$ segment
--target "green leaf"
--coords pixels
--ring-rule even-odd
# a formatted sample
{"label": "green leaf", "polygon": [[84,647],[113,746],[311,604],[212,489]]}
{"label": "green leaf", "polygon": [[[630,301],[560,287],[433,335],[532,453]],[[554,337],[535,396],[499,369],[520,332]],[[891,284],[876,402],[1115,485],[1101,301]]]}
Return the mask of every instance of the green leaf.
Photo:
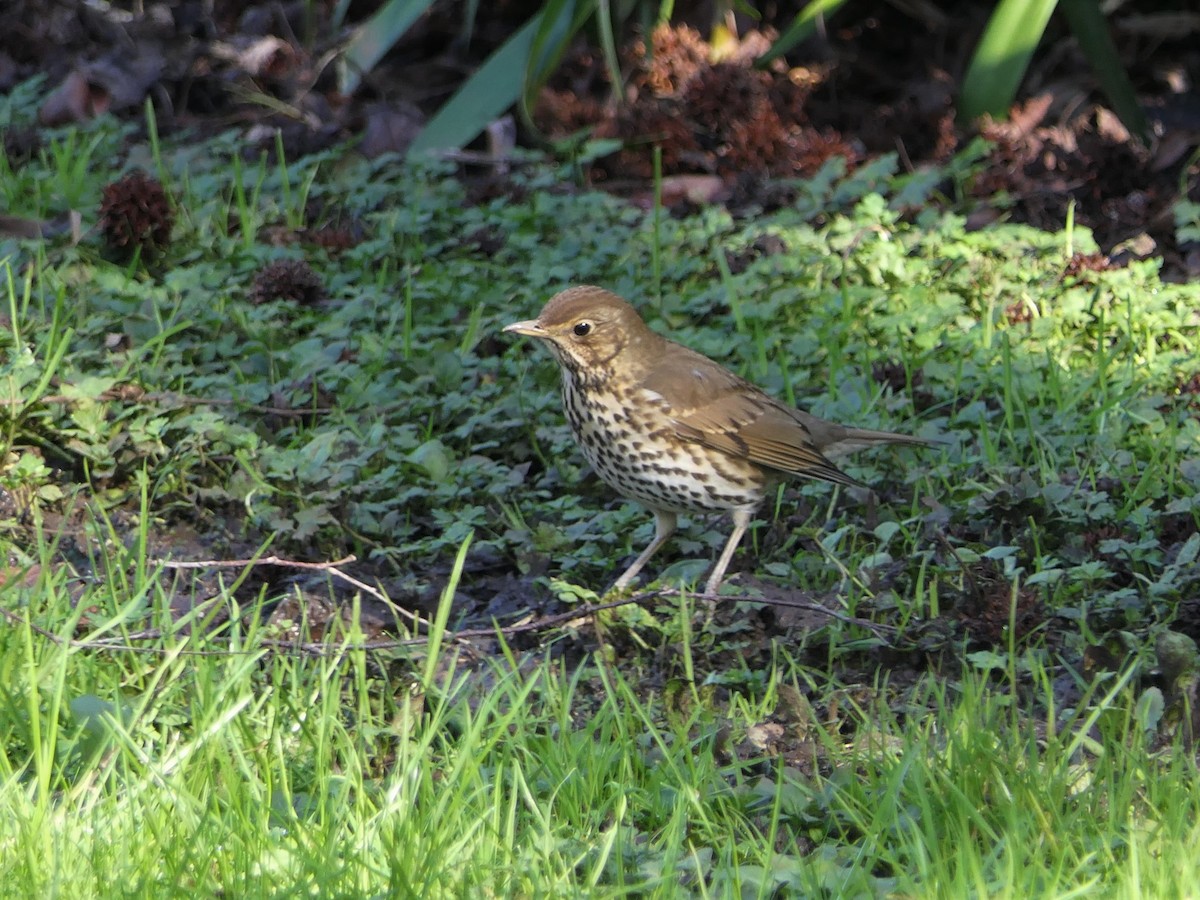
{"label": "green leaf", "polygon": [[1148,140],[1148,125],[1129,78],[1123,67],[1100,6],[1097,0],[1061,0],[1061,8],[1081,49],[1094,71],[1103,91],[1122,123],[1144,143]]}
{"label": "green leaf", "polygon": [[357,31],[339,62],[339,90],[345,94],[353,93],[360,84],[364,74],[370,71],[422,14],[433,5],[433,0],[392,0],[383,6],[364,24]]}
{"label": "green leaf", "polygon": [[595,7],[596,16],[598,21],[598,31],[602,50],[614,94],[619,99],[623,97],[622,82],[617,44],[610,7],[609,0],[597,0]]}
{"label": "green leaf", "polygon": [[756,59],[755,64],[756,68],[763,68],[808,38],[816,31],[818,20],[822,16],[827,17],[834,14],[847,0],[813,0],[798,13],[787,28],[764,54]]}
{"label": "green leaf", "polygon": [[302,455],[308,468],[312,470],[320,470],[328,463],[333,451],[340,444],[341,436],[337,431],[332,430],[319,433],[305,445],[302,451]]}
{"label": "green leaf", "polygon": [[1157,727],[1162,717],[1165,707],[1165,698],[1160,688],[1152,686],[1146,689],[1138,698],[1135,709],[1135,718],[1144,731],[1152,731]]}
{"label": "green leaf", "polygon": [[986,113],[998,118],[1006,115],[1057,0],[1001,0],[993,12],[964,78],[959,105],[960,116],[971,121]]}
{"label": "green leaf", "polygon": [[1179,567],[1188,567],[1192,565],[1200,554],[1200,533],[1193,533],[1180,549],[1175,564]]}
{"label": "green leaf", "polygon": [[534,18],[537,23],[528,56],[528,64],[525,70],[527,81],[536,82],[549,73],[564,48],[568,35],[564,30],[572,20],[575,9],[575,0],[549,0],[542,7],[540,15]]}
{"label": "green leaf", "polygon": [[116,379],[110,376],[84,376],[73,382],[63,383],[60,388],[61,395],[73,401],[97,400],[116,383]]}
{"label": "green leaf", "polygon": [[590,3],[577,0],[550,0],[543,7],[529,53],[520,98],[520,113],[525,126],[533,130],[532,110],[538,88],[545,82],[560,60],[570,39],[590,16],[593,8]]}
{"label": "green leaf", "polygon": [[[1176,238],[1179,243],[1200,242],[1200,205],[1182,198],[1174,204],[1173,208],[1176,230]],[[1188,171],[1191,166],[1185,166],[1182,171]],[[1193,161],[1197,155],[1193,154]]]}
{"label": "green leaf", "polygon": [[[460,148],[480,134],[487,125],[519,100],[526,83],[527,71],[539,73],[547,71],[546,53],[560,52],[571,33],[557,30],[560,25],[572,25],[574,2],[560,3],[547,7],[533,18],[496,50],[441,108],[427,124],[410,147],[407,155],[410,160],[435,150]],[[542,28],[544,20],[552,23],[548,30]],[[553,11],[559,14],[549,19],[545,17]]]}
{"label": "green leaf", "polygon": [[452,457],[443,443],[437,439],[430,439],[408,455],[411,462],[423,468],[429,477],[436,482],[445,482],[450,475],[453,463]]}
{"label": "green leaf", "polygon": [[985,671],[1006,669],[1008,662],[1008,655],[988,650],[983,650],[966,654],[966,660],[978,669]]}

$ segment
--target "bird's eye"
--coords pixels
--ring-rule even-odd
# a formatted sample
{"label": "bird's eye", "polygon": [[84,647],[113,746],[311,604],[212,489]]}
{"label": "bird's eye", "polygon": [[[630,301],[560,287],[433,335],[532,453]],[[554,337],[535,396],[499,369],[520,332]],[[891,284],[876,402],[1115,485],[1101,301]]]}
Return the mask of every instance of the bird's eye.
{"label": "bird's eye", "polygon": [[587,335],[591,330],[592,326],[590,322],[582,321],[574,325],[573,331],[576,336],[583,337]]}

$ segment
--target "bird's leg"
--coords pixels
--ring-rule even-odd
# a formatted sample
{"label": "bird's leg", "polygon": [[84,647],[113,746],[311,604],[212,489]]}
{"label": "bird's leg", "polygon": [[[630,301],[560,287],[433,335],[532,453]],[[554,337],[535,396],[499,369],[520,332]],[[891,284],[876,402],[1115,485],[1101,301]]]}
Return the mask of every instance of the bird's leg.
{"label": "bird's leg", "polygon": [[653,555],[675,532],[677,523],[677,515],[673,512],[656,509],[652,509],[655,519],[655,536],[648,546],[615,582],[614,589],[619,590],[629,585],[645,564]]}
{"label": "bird's leg", "polygon": [[722,580],[733,555],[752,519],[752,510],[742,509],[735,509],[733,513],[734,528],[709,578],[705,588],[705,595],[712,597],[716,596]]}

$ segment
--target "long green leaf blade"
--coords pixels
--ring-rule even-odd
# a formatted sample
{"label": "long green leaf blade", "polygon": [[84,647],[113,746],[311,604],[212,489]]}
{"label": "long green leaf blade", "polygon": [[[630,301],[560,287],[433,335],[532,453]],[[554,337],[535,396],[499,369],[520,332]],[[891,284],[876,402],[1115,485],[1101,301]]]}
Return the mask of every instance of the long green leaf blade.
{"label": "long green leaf blade", "polygon": [[811,0],[794,18],[792,22],[765,53],[756,59],[755,66],[762,69],[816,32],[818,18],[822,16],[830,16],[843,6],[846,0]]}
{"label": "long green leaf blade", "polygon": [[1061,0],[1061,8],[1084,55],[1093,69],[1104,93],[1124,125],[1144,142],[1148,139],[1148,128],[1144,113],[1136,98],[1136,94],[1120,59],[1102,11],[1097,0]]}
{"label": "long green leaf blade", "polygon": [[1000,118],[1006,115],[1022,78],[1056,4],[1056,0],[1001,0],[990,18],[964,79],[959,104],[960,115],[971,121],[984,113]]}
{"label": "long green leaf blade", "polygon": [[540,22],[534,39],[526,69],[523,102],[530,103],[535,89],[545,80],[558,64],[572,35],[591,14],[591,5],[585,0],[582,9],[576,10],[577,0],[549,0],[541,7]]}
{"label": "long green leaf blade", "polygon": [[363,75],[370,71],[422,14],[433,4],[433,0],[392,0],[383,6],[366,22],[359,28],[339,62],[339,90],[345,94],[353,93],[361,82]]}
{"label": "long green leaf blade", "polygon": [[535,16],[498,48],[440,109],[425,126],[408,150],[407,156],[411,159],[434,150],[461,148],[480,134],[487,125],[517,101],[521,94],[535,36],[541,23],[541,14]]}

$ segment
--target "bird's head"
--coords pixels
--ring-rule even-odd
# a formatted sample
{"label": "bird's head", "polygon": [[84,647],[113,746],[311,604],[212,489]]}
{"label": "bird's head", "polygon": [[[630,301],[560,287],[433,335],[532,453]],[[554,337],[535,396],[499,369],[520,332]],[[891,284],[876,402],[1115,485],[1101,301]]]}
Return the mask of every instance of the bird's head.
{"label": "bird's head", "polygon": [[664,340],[646,326],[634,308],[617,295],[596,286],[577,286],[561,292],[548,301],[537,318],[508,325],[502,330],[536,338],[544,342],[562,365],[576,377],[585,380],[600,381],[609,378],[622,361],[644,358],[653,348],[646,345]]}

